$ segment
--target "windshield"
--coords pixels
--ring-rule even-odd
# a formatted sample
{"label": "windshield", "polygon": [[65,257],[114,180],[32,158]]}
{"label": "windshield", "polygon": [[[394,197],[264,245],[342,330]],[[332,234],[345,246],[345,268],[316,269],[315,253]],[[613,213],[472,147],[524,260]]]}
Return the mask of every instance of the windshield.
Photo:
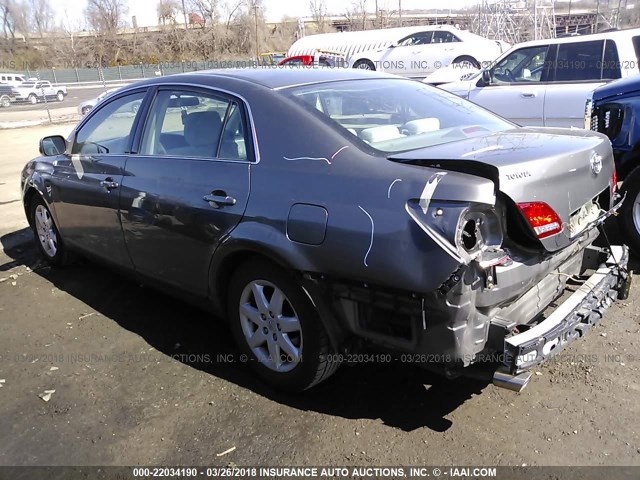
{"label": "windshield", "polygon": [[308,109],[334,125],[347,131],[375,149],[384,152],[398,152],[436,145],[514,128],[514,125],[471,103],[445,91],[415,81],[400,79],[376,79],[325,83],[293,88],[285,91]]}

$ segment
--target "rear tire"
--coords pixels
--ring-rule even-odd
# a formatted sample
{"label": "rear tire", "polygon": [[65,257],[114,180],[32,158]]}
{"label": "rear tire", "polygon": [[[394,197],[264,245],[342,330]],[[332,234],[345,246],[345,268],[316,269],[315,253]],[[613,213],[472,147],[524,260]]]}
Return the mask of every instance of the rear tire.
{"label": "rear tire", "polygon": [[40,195],[36,194],[32,199],[29,206],[30,222],[35,238],[37,248],[46,262],[53,266],[63,266],[70,263],[70,256],[63,242],[57,227],[49,209]]}
{"label": "rear tire", "polygon": [[0,106],[4,108],[6,108],[10,106],[11,102],[10,97],[6,95],[2,95],[4,96],[0,97]]}
{"label": "rear tire", "polygon": [[28,101],[32,104],[34,105],[37,104],[38,100],[37,96],[34,94],[30,94],[28,97]]}
{"label": "rear tire", "polygon": [[618,218],[618,224],[623,236],[623,240],[629,245],[636,255],[640,255],[640,169],[637,169],[625,178],[621,191],[626,197],[624,203],[621,208]]}
{"label": "rear tire", "polygon": [[376,69],[374,64],[371,60],[365,59],[359,59],[354,63],[353,68],[357,69],[361,69],[375,71]]}
{"label": "rear tire", "polygon": [[57,100],[60,102],[62,102],[64,99],[64,93],[62,91],[58,91],[56,95]]}
{"label": "rear tire", "polygon": [[228,313],[231,329],[241,353],[262,380],[279,389],[289,391],[303,391],[325,380],[337,370],[339,363],[333,356],[328,336],[316,310],[294,276],[271,263],[257,258],[240,266],[233,275],[230,283],[228,301]]}

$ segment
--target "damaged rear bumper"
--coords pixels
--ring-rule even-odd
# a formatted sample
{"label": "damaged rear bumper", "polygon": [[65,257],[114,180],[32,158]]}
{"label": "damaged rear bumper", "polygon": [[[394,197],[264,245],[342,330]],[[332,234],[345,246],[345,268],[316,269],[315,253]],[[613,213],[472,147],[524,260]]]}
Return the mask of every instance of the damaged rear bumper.
{"label": "damaged rear bumper", "polygon": [[630,279],[626,270],[629,255],[627,246],[613,246],[609,256],[585,282],[565,301],[543,321],[523,332],[504,337],[504,367],[512,375],[517,375],[543,362],[561,351],[566,345],[582,336],[603,317],[604,312],[618,296],[618,291],[625,288]]}

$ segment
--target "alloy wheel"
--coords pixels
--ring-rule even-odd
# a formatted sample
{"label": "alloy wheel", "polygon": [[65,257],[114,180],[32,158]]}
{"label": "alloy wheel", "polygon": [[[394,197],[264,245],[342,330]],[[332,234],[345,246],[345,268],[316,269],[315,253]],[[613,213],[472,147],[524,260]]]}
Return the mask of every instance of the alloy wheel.
{"label": "alloy wheel", "polygon": [[56,232],[55,232],[53,220],[49,212],[44,205],[37,205],[35,212],[35,217],[36,229],[40,243],[46,255],[51,258],[55,257],[58,250],[58,242]]}
{"label": "alloy wheel", "polygon": [[239,308],[241,328],[247,343],[258,360],[266,367],[277,372],[288,372],[294,369],[302,359],[303,338],[301,323],[291,303],[282,291],[272,283],[262,280],[254,280],[245,287],[240,297]]}

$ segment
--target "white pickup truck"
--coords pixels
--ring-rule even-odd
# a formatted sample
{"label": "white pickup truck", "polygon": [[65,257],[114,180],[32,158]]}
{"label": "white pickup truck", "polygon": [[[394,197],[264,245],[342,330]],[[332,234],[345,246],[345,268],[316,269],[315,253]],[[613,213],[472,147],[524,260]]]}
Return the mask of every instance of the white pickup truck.
{"label": "white pickup truck", "polygon": [[28,102],[34,104],[45,99],[56,99],[62,102],[67,94],[67,86],[53,85],[48,81],[28,81],[21,84],[15,88],[18,93],[16,96],[16,101],[21,102]]}

